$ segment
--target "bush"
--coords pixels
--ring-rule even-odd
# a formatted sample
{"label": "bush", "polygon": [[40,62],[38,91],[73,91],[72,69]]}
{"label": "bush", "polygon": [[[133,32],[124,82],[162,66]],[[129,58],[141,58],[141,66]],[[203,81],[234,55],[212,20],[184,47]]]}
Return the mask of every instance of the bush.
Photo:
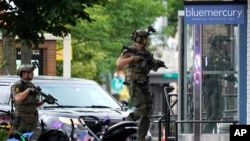
{"label": "bush", "polygon": [[0,141],[5,141],[7,139],[8,135],[8,131],[5,129],[0,129]]}

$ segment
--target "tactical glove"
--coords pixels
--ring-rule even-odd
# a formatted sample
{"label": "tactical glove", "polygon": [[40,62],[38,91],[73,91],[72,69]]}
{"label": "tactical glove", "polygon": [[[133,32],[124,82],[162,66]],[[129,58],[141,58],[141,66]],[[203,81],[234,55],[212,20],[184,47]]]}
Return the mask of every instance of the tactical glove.
{"label": "tactical glove", "polygon": [[157,60],[157,64],[161,67],[168,68],[166,67],[164,62],[160,60]]}
{"label": "tactical glove", "polygon": [[26,89],[30,90],[28,91],[30,92],[34,92],[36,90],[34,88],[30,87]]}

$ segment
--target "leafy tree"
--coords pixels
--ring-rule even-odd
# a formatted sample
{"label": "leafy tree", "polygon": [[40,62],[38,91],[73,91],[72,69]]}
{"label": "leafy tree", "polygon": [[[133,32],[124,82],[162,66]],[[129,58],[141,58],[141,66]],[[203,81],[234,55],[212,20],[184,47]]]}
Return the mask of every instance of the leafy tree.
{"label": "leafy tree", "polygon": [[[2,60],[0,68],[2,69],[1,74],[3,75],[12,74],[16,74],[16,55],[15,44],[15,40],[14,36],[11,35],[13,34],[7,34],[5,29],[2,33],[2,40],[3,44],[2,49]],[[13,54],[12,56],[9,54]]]}
{"label": "leafy tree", "polygon": [[[30,51],[33,43],[36,47],[40,43],[44,41],[44,33],[50,33],[56,36],[63,37],[67,36],[71,32],[70,29],[71,26],[76,26],[77,19],[82,19],[86,21],[92,21],[89,14],[86,10],[88,7],[92,7],[95,5],[104,5],[108,0],[94,0],[96,1],[88,0],[55,0],[57,1],[45,0],[40,1],[34,0],[1,0],[0,5],[0,20],[0,28],[6,31],[7,35],[12,35],[12,37],[18,36],[19,40],[22,41],[23,46],[27,49],[25,53],[20,53],[30,58],[26,60],[23,58],[21,59],[26,61],[24,62],[30,61],[31,57]],[[10,55],[15,57],[15,54]],[[6,59],[7,63],[11,60],[7,60]]]}
{"label": "leafy tree", "polygon": [[178,10],[183,10],[184,8],[184,0],[168,0],[167,3],[167,11],[168,25],[166,28],[168,35],[170,35],[174,37],[175,33],[177,32],[178,16]]}
{"label": "leafy tree", "polygon": [[86,10],[88,7],[92,7],[96,4],[100,5],[105,4],[106,0],[97,0],[93,1],[89,0],[59,0],[55,1],[47,0],[40,1],[32,0],[27,0],[23,1],[17,0],[3,0],[0,4],[0,11],[5,11],[1,14],[0,18],[3,22],[0,23],[0,28],[5,29],[9,32],[11,32],[18,36],[20,40],[31,41],[31,43],[38,44],[44,40],[44,32],[50,33],[56,36],[63,37],[67,36],[70,31],[69,26],[76,26],[76,19],[83,19],[88,21],[92,21],[89,14]]}
{"label": "leafy tree", "polygon": [[[145,2],[144,0],[110,0],[105,7],[96,6],[87,9],[91,16],[95,21],[88,23],[82,20],[78,21],[77,26],[72,29],[72,42],[73,52],[72,71],[72,75],[78,77],[90,77],[101,83],[103,82],[103,77],[108,78],[108,73],[116,71],[115,63],[118,56],[120,55],[122,46],[125,45],[131,45],[131,41],[130,36],[131,32],[136,29],[144,29],[146,30],[148,26],[153,24],[157,17],[162,16],[166,13],[165,8],[160,1],[149,1]],[[92,74],[85,73],[92,69]],[[94,75],[92,76],[85,76],[87,75]]]}

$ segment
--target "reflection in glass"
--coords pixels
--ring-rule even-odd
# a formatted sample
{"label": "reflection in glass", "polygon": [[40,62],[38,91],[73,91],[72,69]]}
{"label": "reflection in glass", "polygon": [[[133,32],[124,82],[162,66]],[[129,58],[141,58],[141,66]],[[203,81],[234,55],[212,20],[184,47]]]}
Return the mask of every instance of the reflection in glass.
{"label": "reflection in glass", "polygon": [[[194,25],[185,25],[184,31],[185,29],[184,52],[185,52],[184,59],[185,60],[184,65],[185,72],[184,83],[184,94],[182,95],[181,106],[182,107],[180,119],[186,121],[195,121],[195,114],[197,114],[195,109],[200,108],[200,113],[201,127],[201,132],[208,134],[229,133],[229,125],[232,123],[220,123],[220,121],[234,121],[238,120],[238,105],[237,101],[238,95],[238,84],[237,80],[238,74],[238,49],[239,51],[238,42],[238,27],[234,25],[202,25],[201,51],[199,56],[195,55],[195,40]],[[195,78],[196,70],[195,72],[196,66],[195,62],[200,62],[201,70],[200,78],[201,88],[198,92],[195,88],[196,82]],[[194,123],[181,123],[181,133],[194,133]],[[196,95],[201,95],[200,101],[194,101]],[[193,104],[198,102],[201,106]]]}
{"label": "reflection in glass", "polygon": [[[223,123],[216,123],[216,121],[229,120],[233,120],[236,115],[235,112],[237,111],[231,111],[227,110],[230,104],[236,106],[232,109],[236,110],[234,109],[238,106],[232,100],[234,94],[236,94],[236,89],[234,85],[238,81],[234,73],[235,70],[234,63],[233,45],[232,47],[233,42],[233,33],[228,32],[228,28],[231,27],[223,26],[219,28],[214,25],[213,24],[214,29],[221,29],[217,31],[215,30],[209,35],[206,42],[207,46],[204,46],[203,51],[203,86],[202,84],[203,90],[202,89],[203,97],[203,114],[202,116],[204,120],[215,121],[214,123],[205,123],[203,127],[203,133],[217,133],[221,130],[218,129],[218,125],[227,124]],[[203,26],[206,35],[207,34],[212,32],[205,29],[211,28],[212,25]],[[228,116],[229,114],[233,114],[232,117]],[[228,102],[231,101],[231,103]]]}

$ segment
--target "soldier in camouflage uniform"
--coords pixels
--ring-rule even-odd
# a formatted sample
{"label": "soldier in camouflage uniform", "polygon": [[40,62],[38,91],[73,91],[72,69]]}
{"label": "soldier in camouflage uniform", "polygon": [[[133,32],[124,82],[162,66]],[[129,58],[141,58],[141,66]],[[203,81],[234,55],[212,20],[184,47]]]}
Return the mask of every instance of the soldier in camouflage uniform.
{"label": "soldier in camouflage uniform", "polygon": [[131,34],[131,38],[134,42],[134,45],[130,48],[135,50],[133,51],[126,49],[123,50],[121,55],[117,60],[116,64],[119,69],[123,68],[127,69],[126,74],[125,84],[127,85],[129,92],[130,97],[132,102],[135,107],[134,112],[130,113],[127,119],[133,121],[140,120],[138,130],[138,134],[137,141],[146,141],[145,137],[149,128],[150,124],[150,118],[152,115],[152,102],[153,102],[151,93],[149,92],[148,81],[148,75],[151,70],[157,71],[159,67],[165,67],[164,62],[159,60],[155,60],[152,54],[146,47],[148,43],[148,39],[149,33],[145,31],[140,30],[136,30]]}
{"label": "soldier in camouflage uniform", "polygon": [[[203,90],[205,98],[204,105],[207,111],[207,120],[221,120],[223,117],[223,113],[225,105],[224,98],[222,95],[223,81],[225,80],[234,81],[234,76],[230,75],[231,76],[226,77],[221,73],[217,73],[213,74],[205,74],[203,77]],[[227,36],[223,35],[213,35],[209,37],[208,42],[210,45],[211,43],[207,57],[206,56],[207,60],[206,64],[204,64],[203,69],[205,71],[228,71],[232,70],[230,61],[230,57],[229,57],[227,52],[223,47],[227,46],[228,42],[230,42],[230,40]],[[204,132],[209,133],[216,132],[216,123],[208,123],[205,127]]]}
{"label": "soldier in camouflage uniform", "polygon": [[33,139],[37,139],[40,134],[38,127],[38,116],[37,107],[43,104],[46,101],[39,101],[39,96],[37,92],[36,94],[35,88],[31,81],[33,78],[33,73],[34,67],[31,65],[24,64],[23,66],[22,64],[18,70],[18,73],[21,79],[14,83],[11,88],[12,97],[12,101],[14,105],[15,109],[15,117],[13,125],[14,131],[21,133],[34,131]]}

